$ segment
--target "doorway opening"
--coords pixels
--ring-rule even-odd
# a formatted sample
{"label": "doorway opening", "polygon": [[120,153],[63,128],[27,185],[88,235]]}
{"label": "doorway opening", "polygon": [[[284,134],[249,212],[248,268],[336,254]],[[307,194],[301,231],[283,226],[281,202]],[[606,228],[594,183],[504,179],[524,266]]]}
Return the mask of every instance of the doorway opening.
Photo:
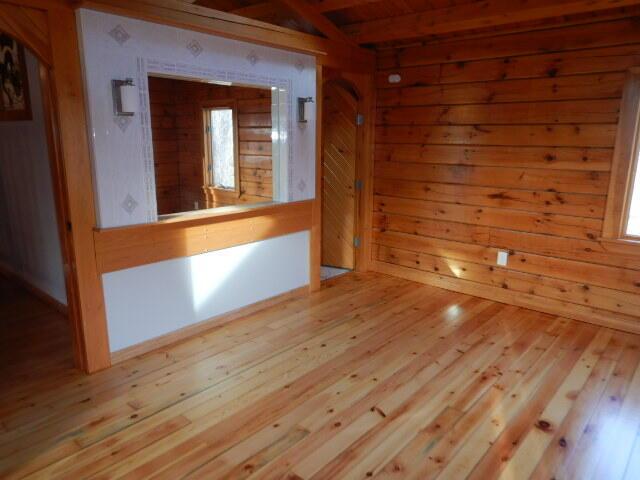
{"label": "doorway opening", "polygon": [[321,280],[324,280],[354,270],[356,266],[356,250],[359,246],[357,227],[358,197],[356,175],[356,167],[358,151],[358,114],[359,100],[357,94],[347,83],[338,79],[328,81],[323,85],[322,144],[322,254]]}
{"label": "doorway opening", "polygon": [[0,30],[0,334],[7,342],[4,352],[2,379],[6,386],[19,381],[21,387],[57,369],[73,369],[76,360],[71,310],[68,306],[73,294],[67,253],[67,240],[63,210],[63,174],[58,162],[49,70],[29,48],[14,37]]}

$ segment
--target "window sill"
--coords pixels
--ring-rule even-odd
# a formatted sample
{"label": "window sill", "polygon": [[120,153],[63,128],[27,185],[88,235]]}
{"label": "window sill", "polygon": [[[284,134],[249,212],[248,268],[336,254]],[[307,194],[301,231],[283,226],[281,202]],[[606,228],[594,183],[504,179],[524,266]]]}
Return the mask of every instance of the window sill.
{"label": "window sill", "polygon": [[221,192],[231,194],[238,194],[238,190],[235,188],[231,188],[217,187],[209,185],[201,187],[205,190],[215,192]]}
{"label": "window sill", "polygon": [[[214,219],[222,216],[245,213],[252,210],[263,207],[268,207],[280,204],[279,202],[267,201],[264,203],[260,203],[241,205],[230,205],[212,208],[206,208],[197,210],[159,215],[156,223],[173,223],[182,221],[186,221],[202,219]],[[146,225],[150,224],[142,224]]]}
{"label": "window sill", "polygon": [[269,214],[273,211],[278,211],[291,205],[303,204],[309,201],[289,202],[268,201],[260,204],[233,205],[171,214],[160,215],[156,222],[143,223],[131,225],[105,228],[95,227],[94,232],[101,233],[121,231],[137,229],[152,229],[181,228],[229,221],[244,218]]}
{"label": "window sill", "polygon": [[637,239],[625,238],[614,239],[610,238],[600,238],[599,241],[607,252],[616,253],[627,255],[631,255],[640,256],[640,238]]}

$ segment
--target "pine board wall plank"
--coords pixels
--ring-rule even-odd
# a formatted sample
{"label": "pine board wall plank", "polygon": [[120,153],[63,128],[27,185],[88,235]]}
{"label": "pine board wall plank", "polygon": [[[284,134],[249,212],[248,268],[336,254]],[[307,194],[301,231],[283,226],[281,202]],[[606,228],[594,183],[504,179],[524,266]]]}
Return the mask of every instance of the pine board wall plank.
{"label": "pine board wall plank", "polygon": [[[374,170],[373,231],[372,265],[376,270],[446,288],[631,331],[640,331],[640,256],[612,252],[600,241],[625,71],[640,64],[640,17],[531,31],[380,50],[376,80],[378,100]],[[506,268],[495,265],[499,248],[510,252]],[[400,74],[400,83],[390,84],[389,74]]]}

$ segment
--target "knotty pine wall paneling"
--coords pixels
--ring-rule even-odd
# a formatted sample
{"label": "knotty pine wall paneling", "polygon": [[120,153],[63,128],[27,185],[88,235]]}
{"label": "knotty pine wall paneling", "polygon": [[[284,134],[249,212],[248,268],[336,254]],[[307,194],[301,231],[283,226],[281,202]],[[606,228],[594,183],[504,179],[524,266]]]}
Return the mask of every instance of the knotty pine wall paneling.
{"label": "knotty pine wall paneling", "polygon": [[178,103],[177,130],[180,148],[180,165],[182,208],[193,209],[194,201],[205,202],[202,187],[202,148],[204,141],[202,127],[202,108],[207,102],[226,101],[234,103],[237,108],[239,153],[240,196],[224,195],[216,195],[216,206],[271,201],[273,194],[272,182],[271,97],[271,90],[237,86],[224,86],[195,82],[176,81],[176,87]]}
{"label": "knotty pine wall paneling", "polygon": [[[640,18],[628,19],[432,44],[379,51],[377,79],[377,104],[372,257],[375,269],[430,284],[588,321],[640,332],[640,256],[610,252],[600,240],[625,71],[640,64]],[[508,266],[497,267],[496,254],[501,248],[510,252]],[[389,84],[387,78],[392,72],[402,75],[400,84]]]}
{"label": "knotty pine wall paneling", "polygon": [[177,125],[177,101],[173,80],[159,77],[149,77],[150,106],[155,172],[157,207],[159,215],[174,213],[181,210],[180,170],[180,161]]}
{"label": "knotty pine wall paneling", "polygon": [[197,203],[199,209],[206,208],[206,197],[203,190],[203,150],[202,107],[210,102],[229,102],[237,106],[240,191],[239,197],[222,191],[214,191],[216,202],[210,206],[220,206],[271,201],[273,194],[272,167],[271,114],[271,90],[236,86],[222,86],[157,77],[149,77],[150,107],[153,141],[158,215],[194,210]]}

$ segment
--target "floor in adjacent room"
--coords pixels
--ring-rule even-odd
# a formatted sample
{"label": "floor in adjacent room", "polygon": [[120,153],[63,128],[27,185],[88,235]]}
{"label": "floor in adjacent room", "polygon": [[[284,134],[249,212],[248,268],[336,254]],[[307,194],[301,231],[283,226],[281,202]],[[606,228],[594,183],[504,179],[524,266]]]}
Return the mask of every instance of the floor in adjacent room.
{"label": "floor in adjacent room", "polygon": [[351,272],[347,269],[323,265],[321,268],[321,280],[326,280]]}
{"label": "floor in adjacent room", "polygon": [[[21,391],[27,396],[41,388],[45,378],[59,379],[67,377],[72,373],[77,375],[73,369],[73,362],[71,332],[66,317],[7,278],[0,274],[0,445],[5,445],[6,417],[7,408],[19,408],[27,398],[20,403],[12,404]],[[3,453],[5,447],[0,447]]]}
{"label": "floor in adjacent room", "polygon": [[7,332],[0,384],[0,478],[207,478],[425,478],[587,479],[640,478],[640,337],[375,274],[349,274],[329,280],[317,294],[297,295],[184,342],[138,357],[87,378],[71,369],[67,333],[60,322],[41,327],[49,313],[37,300],[25,301],[25,294],[2,294],[2,332]]}

